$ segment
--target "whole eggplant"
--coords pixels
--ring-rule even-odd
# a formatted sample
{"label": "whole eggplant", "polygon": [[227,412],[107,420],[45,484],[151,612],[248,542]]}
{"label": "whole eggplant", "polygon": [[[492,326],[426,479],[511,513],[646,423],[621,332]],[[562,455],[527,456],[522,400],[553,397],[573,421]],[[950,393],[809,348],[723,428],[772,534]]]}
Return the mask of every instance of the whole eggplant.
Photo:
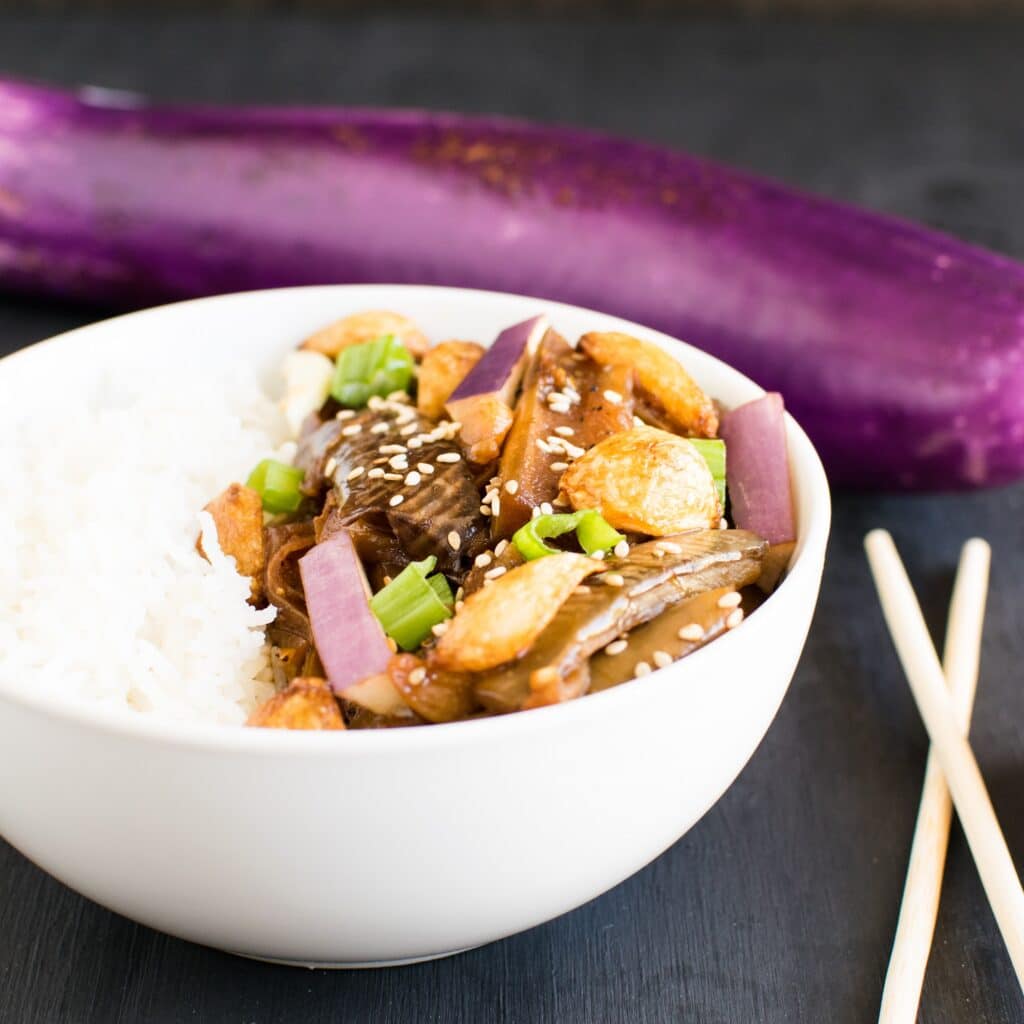
{"label": "whole eggplant", "polygon": [[123,306],[233,290],[322,282],[416,282],[501,289],[586,305],[636,320],[703,347],[776,391],[813,437],[836,484],[891,489],[955,489],[1004,483],[1024,474],[1024,266],[925,229],[792,191],[773,183],[666,149],[579,132],[492,118],[380,110],[179,108],[152,106],[139,96],[93,89],[70,93],[0,79],[0,286]]}

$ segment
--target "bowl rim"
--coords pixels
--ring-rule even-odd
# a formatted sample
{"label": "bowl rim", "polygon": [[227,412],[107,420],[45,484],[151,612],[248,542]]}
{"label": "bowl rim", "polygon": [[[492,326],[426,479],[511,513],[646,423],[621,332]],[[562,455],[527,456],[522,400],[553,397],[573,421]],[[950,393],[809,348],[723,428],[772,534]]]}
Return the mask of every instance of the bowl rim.
{"label": "bowl rim", "polygon": [[[120,736],[210,751],[233,751],[282,756],[298,753],[403,751],[468,743],[489,743],[517,732],[570,728],[596,715],[615,715],[616,703],[655,697],[660,686],[679,686],[679,675],[698,673],[707,660],[742,642],[751,623],[747,621],[667,668],[579,699],[517,713],[417,727],[338,731],[308,731],[248,728],[240,724],[198,722],[165,718],[32,689],[0,678],[0,699],[55,718]],[[164,311],[282,293],[327,292],[424,292],[445,294],[453,299],[470,294],[480,301],[514,299],[537,303],[555,319],[560,312],[593,315],[654,339],[665,348],[695,352],[763,396],[765,389],[710,352],[639,323],[584,307],[518,293],[448,286],[372,283],[295,286],[232,292],[161,304],[98,320],[39,341],[0,358],[0,379],[13,362],[34,358],[41,349],[73,344],[79,335],[102,330],[112,324],[151,317]],[[831,499],[826,474],[816,449],[798,422],[786,411],[785,416],[791,466],[799,489],[809,491],[811,515],[799,523],[795,558],[785,578],[757,613],[763,622],[766,609],[777,609],[805,585],[816,589],[831,523]]]}

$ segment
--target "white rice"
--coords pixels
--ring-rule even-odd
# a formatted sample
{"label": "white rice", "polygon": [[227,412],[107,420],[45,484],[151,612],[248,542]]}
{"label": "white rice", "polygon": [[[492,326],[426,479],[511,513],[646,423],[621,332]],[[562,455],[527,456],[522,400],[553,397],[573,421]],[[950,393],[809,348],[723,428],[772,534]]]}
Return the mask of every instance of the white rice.
{"label": "white rice", "polygon": [[[198,368],[156,371],[125,368],[85,393],[80,382],[56,383],[53,393],[39,396],[40,407],[21,417],[3,441],[5,485],[0,490],[0,678],[36,689],[181,720],[238,723],[271,692],[262,626],[273,618],[273,609],[258,611],[247,605],[249,585],[217,547],[212,519],[199,510],[231,481],[244,481],[251,467],[283,441],[284,423],[254,378],[236,365],[230,375],[198,377]],[[194,543],[201,526],[212,565],[197,554]]]}

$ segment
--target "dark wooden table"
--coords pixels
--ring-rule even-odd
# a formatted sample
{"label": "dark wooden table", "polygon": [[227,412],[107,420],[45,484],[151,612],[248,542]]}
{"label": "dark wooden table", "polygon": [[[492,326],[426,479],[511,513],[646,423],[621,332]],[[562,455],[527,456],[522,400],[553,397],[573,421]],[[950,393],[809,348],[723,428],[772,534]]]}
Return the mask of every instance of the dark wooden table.
{"label": "dark wooden table", "polygon": [[[1024,487],[982,495],[913,498],[837,495],[833,538],[817,620],[790,694],[766,739],[740,779],[697,827],[650,867],[598,900],[546,926],[453,959],[401,969],[330,973],[260,965],[162,936],[103,910],[66,890],[0,841],[0,1022],[6,1024],[181,1022],[559,1022],[649,1022],[862,1024],[874,1018],[895,921],[926,751],[925,737],[883,627],[861,551],[861,535],[876,524],[895,531],[936,633],[940,634],[959,543],[973,533],[991,539],[996,555],[973,740],[1014,853],[1024,859],[1024,635],[1021,630]],[[1019,256],[1024,255],[1024,133],[1019,124],[1024,90],[1024,26],[841,26],[687,23],[505,23],[377,17],[355,22],[246,18],[151,20],[109,16],[0,16],[0,72],[145,89],[165,97],[415,105],[498,111],[577,122],[668,142],[762,170],[827,193],[921,219]],[[927,1024],[1019,1024],[1024,1005],[960,831],[953,838],[939,926],[920,1017]],[[0,295],[0,351],[8,351],[104,314]]]}

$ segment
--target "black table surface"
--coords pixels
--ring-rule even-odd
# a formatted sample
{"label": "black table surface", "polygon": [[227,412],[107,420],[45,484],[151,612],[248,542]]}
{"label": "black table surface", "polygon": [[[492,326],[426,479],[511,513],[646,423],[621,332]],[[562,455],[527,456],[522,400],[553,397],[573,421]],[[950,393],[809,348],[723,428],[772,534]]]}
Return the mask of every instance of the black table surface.
{"label": "black table surface", "polygon": [[[996,554],[972,739],[1014,854],[1024,859],[1024,715],[1021,556],[1024,545],[1024,487],[984,494],[933,498],[838,494],[823,591],[807,648],[779,716],[740,779],[694,829],[647,869],[574,913],[511,939],[449,959],[413,967],[356,972],[309,971],[258,964],[163,936],[97,907],[55,882],[0,840],[0,1021],[7,1022],[408,1022],[796,1022],[859,1024],[875,1017],[898,908],[926,752],[926,738],[886,635],[860,546],[864,531],[881,524],[894,530],[936,636],[940,636],[959,545],[973,533],[990,538]],[[0,14],[0,71],[70,83],[84,80],[189,99],[410,105],[499,111],[611,129],[713,155],[846,199],[919,219],[1016,255],[1024,255],[1024,141],[1019,114],[1024,87],[1024,25],[503,21],[376,16],[358,20],[225,16],[218,18]],[[928,1024],[1024,1022],[1024,1004],[962,835],[955,830],[920,1019]],[[0,295],[0,353],[99,317],[106,312]]]}

